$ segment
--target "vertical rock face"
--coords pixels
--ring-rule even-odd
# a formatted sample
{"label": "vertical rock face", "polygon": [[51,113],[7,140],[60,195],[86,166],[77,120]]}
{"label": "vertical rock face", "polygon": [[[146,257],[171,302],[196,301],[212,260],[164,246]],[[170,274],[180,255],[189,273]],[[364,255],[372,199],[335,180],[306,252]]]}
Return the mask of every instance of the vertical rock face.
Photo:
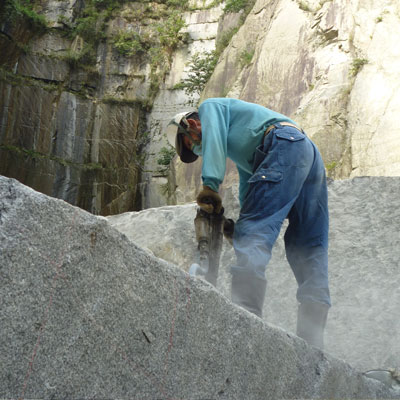
{"label": "vertical rock face", "polygon": [[[192,110],[196,108],[200,95],[197,91],[190,95],[186,94],[185,91],[176,87],[182,80],[188,77],[191,58],[197,54],[203,57],[205,53],[214,51],[218,31],[222,25],[223,7],[219,5],[210,8],[212,1],[205,2],[201,1],[192,1],[191,6],[198,9],[184,13],[186,26],[184,30],[190,38],[188,45],[174,53],[170,70],[165,81],[160,87],[148,119],[151,138],[147,151],[151,154],[158,154],[161,148],[167,146],[164,130],[174,115],[179,112]],[[143,174],[143,180],[142,203],[145,208],[185,201],[192,198],[185,188],[196,186],[200,183],[199,173],[195,176],[196,184],[189,182],[176,186],[176,179],[174,168],[169,175],[162,172],[156,172],[161,168],[157,163],[157,157],[150,157],[146,159],[145,168],[148,172]]]}
{"label": "vertical rock face", "polygon": [[[95,213],[110,214],[151,206],[175,202],[173,176],[168,183],[168,166],[158,164],[160,150],[167,146],[162,130],[173,114],[183,108],[194,108],[188,102],[196,103],[200,94],[196,93],[190,98],[175,86],[187,75],[188,61],[193,55],[214,49],[222,9],[222,5],[213,6],[212,1],[172,2],[114,2],[112,11],[107,10],[108,0],[96,2],[37,0],[33,11],[46,19],[47,28],[38,29],[32,20],[15,12],[10,20],[4,4],[0,34],[1,64],[0,85],[0,173],[13,177],[47,194],[55,196]],[[7,0],[8,7],[15,0]]]}
{"label": "vertical rock face", "polygon": [[[14,15],[10,21],[2,23],[0,38],[0,59],[1,69],[0,92],[0,173],[13,177],[30,186],[47,194],[60,198],[94,213],[113,214],[138,208],[137,188],[143,163],[140,152],[145,142],[144,134],[147,108],[145,103],[146,85],[132,92],[133,76],[140,68],[140,59],[125,60],[125,64],[118,62],[119,56],[108,43],[93,44],[94,61],[79,61],[87,44],[78,36],[73,40],[68,38],[68,30],[63,29],[63,25],[73,24],[79,12],[80,2],[43,2],[38,5],[41,14],[47,18],[47,27],[44,33],[39,34],[26,20]],[[116,96],[122,83],[127,87],[122,95]],[[117,67],[125,70],[126,75],[121,74]],[[136,79],[143,82],[143,76]]]}
{"label": "vertical rock face", "polygon": [[[215,96],[228,96],[259,103],[288,115],[299,123],[320,149],[330,178],[343,178],[364,175],[400,175],[400,146],[397,119],[400,109],[398,72],[399,68],[400,10],[397,0],[258,0],[246,18],[243,10],[233,13],[225,10],[226,3],[215,1],[117,1],[108,9],[109,1],[35,0],[34,13],[22,18],[21,10],[11,16],[3,12],[15,0],[6,0],[0,8],[0,173],[16,178],[38,190],[64,199],[95,213],[107,214],[192,200],[201,182],[201,161],[185,167],[176,162],[168,166],[168,159],[159,160],[164,149],[171,151],[163,134],[166,124],[176,112],[195,108],[200,100]],[[189,95],[178,85],[190,75],[193,55],[214,51],[217,47],[221,57],[203,93]],[[223,190],[238,182],[235,168],[229,161]],[[46,18],[47,27],[43,28],[38,15]]]}
{"label": "vertical rock face", "polygon": [[[298,122],[321,150],[329,176],[333,178],[342,178],[366,175],[396,176],[400,174],[400,131],[394,115],[400,112],[398,71],[399,67],[400,13],[398,0],[336,0],[326,1],[258,0],[246,20],[223,53],[215,70],[201,98],[227,96],[258,103],[286,114]],[[197,166],[183,168],[177,164],[177,185],[182,188],[189,185],[185,192],[195,191],[193,177],[200,172]],[[229,163],[225,186],[229,186],[237,173]]]}

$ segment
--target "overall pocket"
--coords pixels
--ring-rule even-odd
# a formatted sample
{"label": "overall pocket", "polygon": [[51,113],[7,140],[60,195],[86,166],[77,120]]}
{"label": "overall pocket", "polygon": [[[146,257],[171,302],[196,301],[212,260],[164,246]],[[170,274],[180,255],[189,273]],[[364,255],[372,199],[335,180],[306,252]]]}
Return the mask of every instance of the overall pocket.
{"label": "overall pocket", "polygon": [[248,181],[250,184],[258,182],[279,182],[283,179],[283,175],[281,171],[270,168],[262,168],[254,174],[252,176]]}
{"label": "overall pocket", "polygon": [[280,183],[283,179],[283,173],[278,170],[270,168],[261,168],[248,180],[249,186],[249,190],[244,202],[242,209],[243,213],[256,214],[263,214],[268,209],[273,209],[279,202],[281,187]]}
{"label": "overall pocket", "polygon": [[252,169],[253,172],[257,170],[257,169],[265,158],[266,158],[267,154],[263,151],[263,143],[256,148],[254,155],[254,157]]}
{"label": "overall pocket", "polygon": [[310,144],[305,135],[296,129],[294,128],[276,129],[276,136],[278,140],[279,152],[278,156],[280,165],[285,166],[292,166],[305,167],[310,164]]}

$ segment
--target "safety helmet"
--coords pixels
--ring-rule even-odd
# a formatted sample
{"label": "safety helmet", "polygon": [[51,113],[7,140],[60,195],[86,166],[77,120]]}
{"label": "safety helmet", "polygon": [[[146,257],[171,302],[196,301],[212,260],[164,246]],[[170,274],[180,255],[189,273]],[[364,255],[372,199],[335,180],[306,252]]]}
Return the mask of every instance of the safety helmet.
{"label": "safety helmet", "polygon": [[176,151],[182,162],[187,163],[191,163],[197,160],[198,156],[193,152],[185,146],[183,140],[184,136],[188,134],[186,130],[188,126],[186,119],[188,117],[196,111],[177,113],[169,123],[166,129],[166,133],[168,141],[171,145],[175,147]]}

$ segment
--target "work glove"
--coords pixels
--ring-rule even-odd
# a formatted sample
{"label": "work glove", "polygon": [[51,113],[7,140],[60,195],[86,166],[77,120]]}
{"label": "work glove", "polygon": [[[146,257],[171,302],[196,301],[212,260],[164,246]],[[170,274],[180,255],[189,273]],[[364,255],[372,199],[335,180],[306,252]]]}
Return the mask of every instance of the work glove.
{"label": "work glove", "polygon": [[224,219],[223,234],[224,236],[231,245],[233,246],[233,238],[235,222],[231,219]]}
{"label": "work glove", "polygon": [[197,203],[201,209],[210,214],[214,213],[219,214],[222,209],[222,200],[218,193],[213,190],[207,186],[203,185],[203,189],[198,194],[196,199]]}

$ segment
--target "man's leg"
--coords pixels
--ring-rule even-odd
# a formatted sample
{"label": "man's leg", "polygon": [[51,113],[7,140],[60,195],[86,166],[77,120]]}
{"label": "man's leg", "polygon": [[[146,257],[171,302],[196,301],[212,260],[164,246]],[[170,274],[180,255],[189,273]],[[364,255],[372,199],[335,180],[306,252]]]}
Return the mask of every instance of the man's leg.
{"label": "man's leg", "polygon": [[298,284],[297,298],[300,304],[298,310],[297,335],[316,347],[323,348],[323,335],[329,309],[331,305],[328,278],[328,234],[329,224],[326,180],[322,161],[317,153],[316,160],[303,188],[289,214],[289,225],[285,235],[285,244],[287,258],[295,276]]}
{"label": "man's leg", "polygon": [[[295,128],[281,128],[271,132],[266,139],[263,149],[257,149],[263,152],[265,157],[249,181],[250,187],[245,200],[238,220],[235,226],[233,242],[237,258],[237,263],[231,267],[232,279],[232,300],[255,314],[261,316],[266,286],[265,271],[271,256],[272,248],[279,234],[283,222],[296,200],[309,173],[313,162],[314,152],[311,142]],[[283,134],[279,137],[278,132]]]}

